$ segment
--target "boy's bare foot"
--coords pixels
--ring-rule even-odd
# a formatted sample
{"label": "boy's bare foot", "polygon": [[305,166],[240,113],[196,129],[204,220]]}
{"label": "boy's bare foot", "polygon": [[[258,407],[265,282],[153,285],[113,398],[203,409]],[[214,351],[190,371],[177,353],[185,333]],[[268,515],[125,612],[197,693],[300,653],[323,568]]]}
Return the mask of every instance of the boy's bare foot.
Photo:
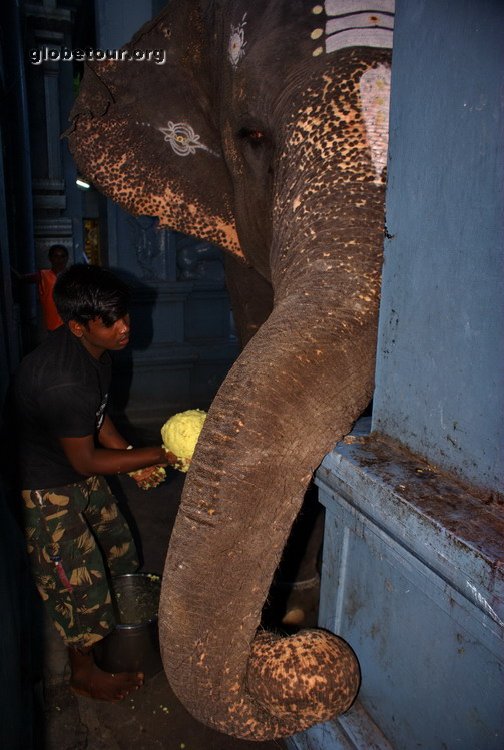
{"label": "boy's bare foot", "polygon": [[118,702],[126,697],[129,693],[138,689],[143,683],[144,675],[140,673],[129,673],[125,672],[114,674],[103,671],[95,664],[92,651],[82,652],[70,648],[69,653],[71,670],[70,687],[76,694],[98,700],[113,702]]}

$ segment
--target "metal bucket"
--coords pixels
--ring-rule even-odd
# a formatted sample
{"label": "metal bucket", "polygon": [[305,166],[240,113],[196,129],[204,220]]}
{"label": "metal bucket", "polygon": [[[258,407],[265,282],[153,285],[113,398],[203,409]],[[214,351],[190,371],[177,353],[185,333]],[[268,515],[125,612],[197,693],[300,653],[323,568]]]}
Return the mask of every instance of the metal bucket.
{"label": "metal bucket", "polygon": [[161,582],[160,576],[144,573],[137,573],[113,577],[112,582],[112,593],[117,622],[115,630],[95,647],[95,659],[98,666],[107,672],[143,672],[146,677],[150,677],[158,673],[162,668],[158,635],[158,611]]}

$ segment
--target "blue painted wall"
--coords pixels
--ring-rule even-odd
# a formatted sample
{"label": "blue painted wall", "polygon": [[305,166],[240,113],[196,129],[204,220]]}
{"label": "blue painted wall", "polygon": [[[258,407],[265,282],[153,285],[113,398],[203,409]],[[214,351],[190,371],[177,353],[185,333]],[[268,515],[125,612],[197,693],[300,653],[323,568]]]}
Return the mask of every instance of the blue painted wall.
{"label": "blue painted wall", "polygon": [[137,30],[153,16],[152,0],[135,0],[135,2],[120,3],[115,0],[108,2],[97,0],[95,4],[96,14],[97,38],[102,48],[119,48],[126,43]]}
{"label": "blue painted wall", "polygon": [[411,2],[397,1],[393,60],[387,227],[383,281],[373,429],[391,435],[432,462],[484,487],[504,491],[504,274],[503,254],[504,240],[504,123],[502,98],[504,81],[504,2],[495,0],[430,0]]}

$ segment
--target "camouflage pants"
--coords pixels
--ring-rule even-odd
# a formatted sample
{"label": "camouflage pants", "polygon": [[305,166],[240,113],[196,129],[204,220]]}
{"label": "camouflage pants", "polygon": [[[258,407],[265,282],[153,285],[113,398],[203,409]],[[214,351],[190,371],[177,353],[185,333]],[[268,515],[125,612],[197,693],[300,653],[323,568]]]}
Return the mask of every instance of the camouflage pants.
{"label": "camouflage pants", "polygon": [[105,480],[98,475],[75,484],[51,489],[22,491],[28,551],[37,587],[58,631],[67,645],[77,648],[90,647],[109,633],[116,624],[107,576],[134,572],[138,566],[137,552],[128,526],[118,509],[116,501]]}

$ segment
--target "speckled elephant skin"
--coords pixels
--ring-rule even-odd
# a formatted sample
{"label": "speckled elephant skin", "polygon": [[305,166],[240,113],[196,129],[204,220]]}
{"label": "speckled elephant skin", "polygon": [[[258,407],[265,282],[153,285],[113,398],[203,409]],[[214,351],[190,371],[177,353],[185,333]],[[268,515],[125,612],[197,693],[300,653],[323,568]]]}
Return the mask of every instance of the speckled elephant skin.
{"label": "speckled elephant skin", "polygon": [[349,431],[372,397],[383,241],[393,1],[339,0],[316,4],[298,0],[233,2],[178,0],[138,32],[126,50],[164,50],[165,63],[120,60],[88,63],[68,136],[79,170],[130,213],[157,216],[160,224],[211,241],[229,251],[226,272],[234,312],[244,347],[210,408],[188,477],[166,560],[160,611],[160,635],[164,665],[173,690],[191,713],[207,725],[238,737],[261,740],[295,733],[347,710],[357,694],[360,678],[358,660],[346,643],[332,634],[315,630],[281,638],[259,629],[262,608],[287,537],[311,477],[326,452]]}

